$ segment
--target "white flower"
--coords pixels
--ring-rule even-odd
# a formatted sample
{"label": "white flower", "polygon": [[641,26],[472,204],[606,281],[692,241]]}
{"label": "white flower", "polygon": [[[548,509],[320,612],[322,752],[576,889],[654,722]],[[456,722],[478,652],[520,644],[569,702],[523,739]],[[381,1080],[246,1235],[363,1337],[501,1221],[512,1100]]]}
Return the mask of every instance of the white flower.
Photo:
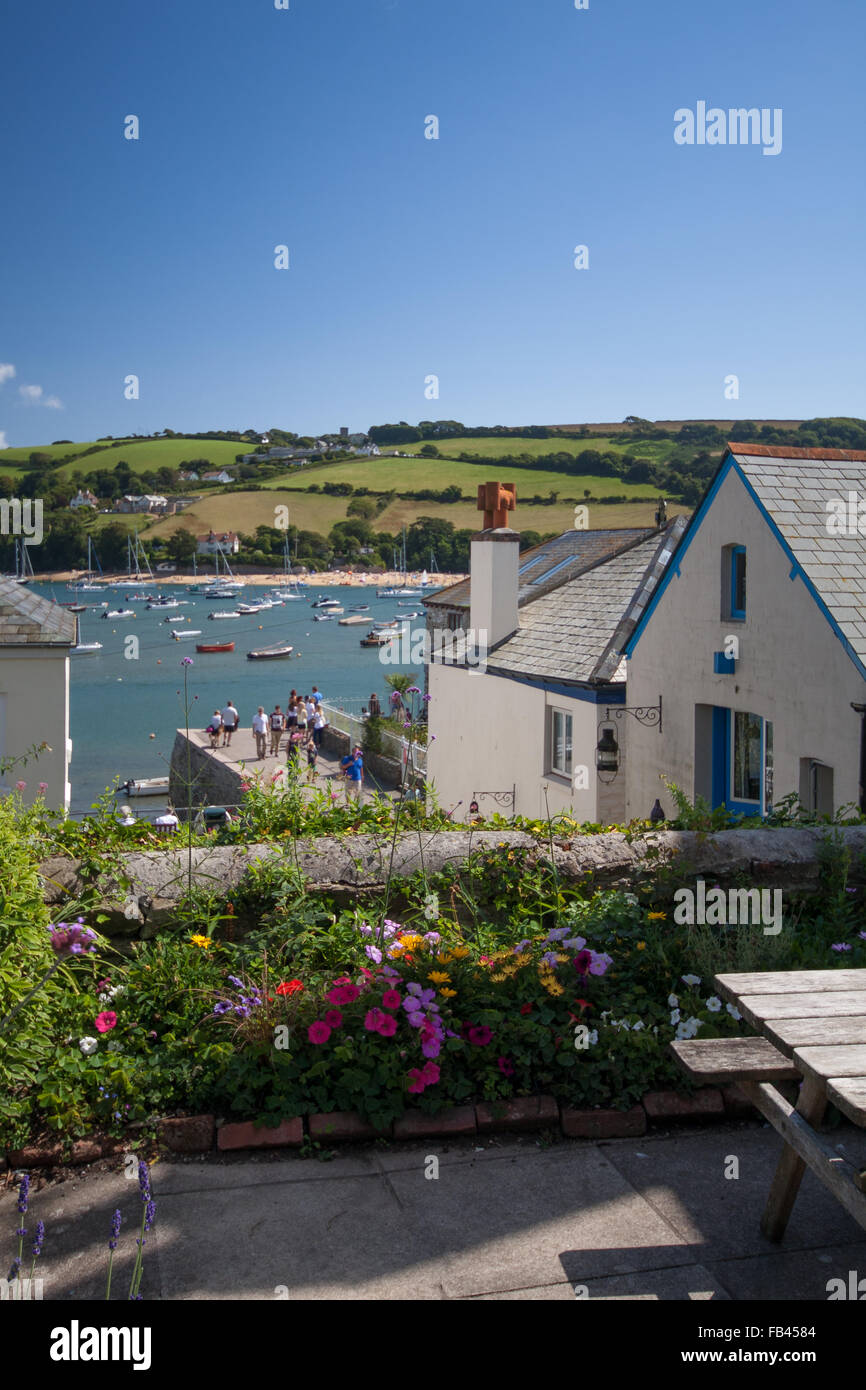
{"label": "white flower", "polygon": [[637,896],[633,894],[629,893],[624,893],[623,896],[625,901],[632,905],[638,906],[639,900]]}
{"label": "white flower", "polygon": [[643,1021],[639,1020],[632,1025],[632,1031],[639,1031],[643,1029],[645,1025],[644,1025]]}
{"label": "white flower", "polygon": [[127,920],[136,920],[140,919],[140,914],[137,901],[134,897],[130,897],[124,906],[123,911],[124,915]]}
{"label": "white flower", "polygon": [[674,994],[670,994],[667,1001],[669,1009],[676,1009],[679,1004],[679,998]]}
{"label": "white flower", "polygon": [[722,1007],[722,1001],[716,996],[712,996],[706,1000],[706,1007],[712,1012],[719,1012]]}
{"label": "white flower", "polygon": [[87,1036],[80,1039],[79,1046],[84,1055],[92,1055],[97,1051],[98,1045],[98,1039]]}
{"label": "white flower", "polygon": [[122,1042],[115,1040],[110,1040],[107,1045],[108,1050],[112,1052],[122,1052]]}
{"label": "white flower", "polygon": [[597,1044],[598,1040],[598,1032],[595,1028],[588,1036],[588,1045],[593,1046]]}
{"label": "white flower", "polygon": [[685,1022],[680,1022],[677,1027],[676,1038],[678,1040],[685,1040],[691,1036],[691,1035]]}
{"label": "white flower", "polygon": [[671,1026],[680,1022],[680,1010],[677,1008],[672,1010],[670,1017]]}
{"label": "white flower", "polygon": [[425,899],[424,916],[427,921],[436,921],[439,917],[439,902],[437,894],[431,894]]}
{"label": "white flower", "polygon": [[740,1020],[742,1016],[736,1006],[729,1003],[727,1003],[726,1008],[731,1017],[736,1020]]}
{"label": "white flower", "polygon": [[701,977],[691,974],[689,975],[683,975],[681,978],[683,982],[688,986],[693,987],[700,985],[701,981]]}
{"label": "white flower", "polygon": [[686,1021],[687,1037],[692,1038],[695,1036],[698,1030],[702,1025],[701,1021],[695,1017],[691,1017]]}

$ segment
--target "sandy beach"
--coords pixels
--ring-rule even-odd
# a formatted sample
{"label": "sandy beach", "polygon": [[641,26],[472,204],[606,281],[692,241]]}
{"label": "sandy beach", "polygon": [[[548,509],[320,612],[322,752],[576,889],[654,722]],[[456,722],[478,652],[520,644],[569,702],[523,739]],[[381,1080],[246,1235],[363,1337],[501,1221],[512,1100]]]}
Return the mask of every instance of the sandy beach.
{"label": "sandy beach", "polygon": [[[300,583],[310,589],[334,586],[357,587],[365,586],[418,588],[421,584],[422,572],[404,574],[395,571],[379,572],[342,571],[338,570],[294,576]],[[154,573],[154,581],[169,586],[208,583],[213,577],[210,571],[202,569],[197,575],[190,572]],[[285,574],[279,570],[269,573],[243,573],[239,571],[235,576],[247,586],[271,588],[284,586],[287,582]],[[69,583],[82,577],[84,571],[63,571],[36,576],[36,582]],[[461,574],[428,573],[429,584],[433,587],[446,587],[468,577]],[[123,572],[114,574],[106,573],[103,577],[106,583],[124,580]],[[132,589],[136,582],[134,578],[128,581]]]}

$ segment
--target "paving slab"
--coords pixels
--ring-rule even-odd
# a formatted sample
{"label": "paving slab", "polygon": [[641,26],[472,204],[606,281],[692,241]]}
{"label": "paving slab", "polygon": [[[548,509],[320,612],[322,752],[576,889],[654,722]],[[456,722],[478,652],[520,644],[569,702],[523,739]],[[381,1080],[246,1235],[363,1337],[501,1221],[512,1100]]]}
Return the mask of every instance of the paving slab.
{"label": "paving slab", "polygon": [[[864,1281],[860,1294],[860,1301],[866,1300],[866,1238],[850,1244],[795,1250],[778,1250],[769,1246],[767,1253],[749,1258],[708,1262],[708,1268],[735,1301],[759,1301],[783,1299],[787,1301],[829,1301],[828,1281],[841,1278],[848,1287],[851,1270]],[[821,1230],[816,1226],[815,1235]]]}
{"label": "paving slab", "polygon": [[[759,1229],[782,1144],[778,1134],[769,1127],[750,1125],[731,1131],[703,1130],[668,1140],[613,1143],[605,1148],[606,1156],[629,1183],[687,1244],[700,1247],[700,1257],[704,1262],[729,1256],[762,1255],[775,1249]],[[864,1238],[863,1229],[807,1168],[782,1244],[783,1249],[806,1248],[814,1245],[857,1242]],[[844,1145],[847,1156],[853,1156],[859,1132],[853,1129],[835,1132],[830,1143]],[[726,1171],[740,1175],[726,1178]]]}
{"label": "paving slab", "polygon": [[477,1295],[469,1301],[495,1301],[525,1299],[533,1300],[584,1301],[729,1301],[729,1296],[715,1276],[705,1267],[698,1263],[670,1268],[648,1270],[637,1273],[590,1280],[582,1284],[570,1283],[497,1293]]}

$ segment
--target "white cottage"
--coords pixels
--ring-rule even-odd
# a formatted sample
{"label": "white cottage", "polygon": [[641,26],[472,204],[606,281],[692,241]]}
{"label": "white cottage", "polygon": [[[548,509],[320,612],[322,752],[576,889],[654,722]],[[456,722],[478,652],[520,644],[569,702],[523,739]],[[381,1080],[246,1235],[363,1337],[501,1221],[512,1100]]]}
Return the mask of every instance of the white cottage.
{"label": "white cottage", "polygon": [[[660,581],[686,522],[678,518],[663,529],[574,530],[519,555],[519,533],[506,528],[481,531],[471,542],[471,578],[425,599],[428,618],[428,674],[430,740],[427,752],[427,775],[441,806],[448,811],[459,804],[466,816],[474,800],[482,817],[498,812],[539,818],[570,810],[581,820],[610,822],[624,819],[625,779],[621,764],[633,732],[627,727],[624,646]],[[596,748],[603,728],[616,731],[619,775],[600,777],[596,769]],[[656,791],[640,812],[649,815]],[[462,634],[474,634],[465,646]]]}
{"label": "white cottage", "polygon": [[[37,798],[39,783],[46,783],[45,800],[50,807],[68,809],[70,799],[69,768],[71,745],[69,734],[69,695],[70,649],[77,641],[77,619],[60,606],[38,596],[12,580],[0,579],[0,795],[8,794],[20,780],[26,783],[23,799],[30,804]],[[27,754],[28,750],[41,743],[47,746],[37,757],[10,767],[9,763]]]}
{"label": "white cottage", "polygon": [[794,792],[806,808],[824,814],[851,803],[864,807],[864,711],[866,707],[866,453],[833,449],[804,449],[732,443],[656,592],[626,646],[629,704],[650,706],[663,697],[664,731],[632,728],[627,767],[627,815],[641,815],[656,796],[670,814],[673,800],[660,779],[663,774],[688,794],[739,813],[765,814],[783,797]]}

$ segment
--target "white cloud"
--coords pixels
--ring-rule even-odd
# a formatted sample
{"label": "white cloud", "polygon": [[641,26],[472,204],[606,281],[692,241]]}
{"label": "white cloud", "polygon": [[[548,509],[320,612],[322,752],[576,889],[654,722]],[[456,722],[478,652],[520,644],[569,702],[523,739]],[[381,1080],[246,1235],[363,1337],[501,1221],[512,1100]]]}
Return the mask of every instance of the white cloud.
{"label": "white cloud", "polygon": [[16,373],[14,365],[10,363],[0,363],[0,384],[3,384],[7,380],[15,377]]}
{"label": "white cloud", "polygon": [[35,385],[21,385],[18,389],[21,396],[26,403],[40,405],[50,409],[62,409],[62,403],[57,396],[44,396],[43,387]]}

